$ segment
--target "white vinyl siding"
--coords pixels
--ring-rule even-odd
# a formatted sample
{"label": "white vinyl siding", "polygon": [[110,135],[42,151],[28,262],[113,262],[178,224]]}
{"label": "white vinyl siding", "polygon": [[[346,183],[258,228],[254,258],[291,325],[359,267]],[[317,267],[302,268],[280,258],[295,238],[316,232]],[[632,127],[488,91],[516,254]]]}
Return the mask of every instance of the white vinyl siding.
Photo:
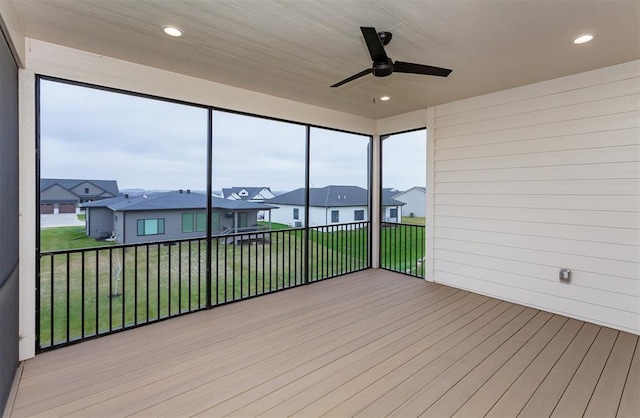
{"label": "white vinyl siding", "polygon": [[[447,104],[433,108],[433,226],[433,277],[435,281],[640,334],[640,61],[628,63]],[[559,268],[572,269],[571,284],[562,284],[558,278]]]}
{"label": "white vinyl siding", "polygon": [[[363,212],[364,220],[368,220],[368,208],[364,206],[328,207],[315,207],[311,206],[309,209],[309,226],[312,227],[328,225],[335,223],[348,223],[356,221],[361,222],[355,219],[356,212],[360,211]],[[304,212],[304,207],[280,204],[273,204],[278,207],[271,210],[270,221],[274,223],[278,223],[287,225],[291,227],[300,227],[304,226],[305,219]],[[332,222],[332,211],[338,211],[338,222]],[[299,220],[294,219],[293,215],[296,208],[299,208]]]}

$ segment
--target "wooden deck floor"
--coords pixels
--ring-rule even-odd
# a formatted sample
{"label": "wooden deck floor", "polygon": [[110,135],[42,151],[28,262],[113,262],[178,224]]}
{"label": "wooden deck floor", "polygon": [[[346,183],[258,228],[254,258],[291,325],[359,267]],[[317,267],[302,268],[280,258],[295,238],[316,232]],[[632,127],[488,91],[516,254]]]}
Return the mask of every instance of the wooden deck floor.
{"label": "wooden deck floor", "polygon": [[637,336],[381,270],[369,270],[327,281],[201,312],[41,354],[25,363],[11,416],[239,416],[380,416],[533,417],[550,416],[637,417],[640,412],[640,353]]}

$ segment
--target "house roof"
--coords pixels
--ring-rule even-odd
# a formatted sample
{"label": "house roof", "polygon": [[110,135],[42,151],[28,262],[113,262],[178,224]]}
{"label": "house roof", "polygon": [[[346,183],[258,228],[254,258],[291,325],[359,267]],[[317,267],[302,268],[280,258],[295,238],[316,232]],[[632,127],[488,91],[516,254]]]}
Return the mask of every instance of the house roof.
{"label": "house roof", "polygon": [[383,188],[382,191],[382,195],[383,199],[393,199],[393,197],[401,193],[402,193],[402,191],[392,188]]}
{"label": "house roof", "polygon": [[[310,206],[321,207],[367,206],[369,199],[368,191],[358,186],[338,185],[331,185],[321,188],[309,188],[310,200]],[[300,206],[304,205],[305,199],[305,188],[300,188],[267,200],[268,203],[287,205],[296,205]],[[400,206],[405,204],[389,197],[383,197],[383,206]]]}
{"label": "house roof", "polygon": [[[245,200],[249,200],[253,199],[261,192],[265,189],[270,190],[270,187],[233,187],[229,188],[222,188],[223,198],[228,199],[232,194],[236,194],[240,199]],[[239,195],[244,189],[248,194],[245,196]]]}
{"label": "house roof", "polygon": [[426,193],[426,187],[416,186],[413,187],[404,191],[396,191],[394,195],[393,193],[393,197],[395,198],[411,191],[412,190],[417,190],[421,192]]}
{"label": "house roof", "polygon": [[40,193],[55,185],[58,185],[66,190],[70,190],[84,183],[89,183],[115,196],[119,194],[118,184],[116,180],[101,180],[79,179],[67,179],[45,178],[40,179]]}
{"label": "house roof", "polygon": [[[190,192],[170,191],[172,192],[157,193],[137,196],[121,195],[108,199],[86,203],[80,206],[84,208],[106,207],[114,211],[121,211],[123,212],[130,211],[173,210],[180,209],[206,209],[206,195],[200,193]],[[269,210],[274,208],[265,204],[240,200],[230,200],[217,197],[211,197],[212,201],[212,206],[214,209],[235,210]]]}

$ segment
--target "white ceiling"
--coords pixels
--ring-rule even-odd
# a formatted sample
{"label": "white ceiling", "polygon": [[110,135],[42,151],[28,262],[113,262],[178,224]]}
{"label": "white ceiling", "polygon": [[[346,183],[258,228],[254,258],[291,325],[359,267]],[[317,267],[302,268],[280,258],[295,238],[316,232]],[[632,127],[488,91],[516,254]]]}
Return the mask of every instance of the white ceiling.
{"label": "white ceiling", "polygon": [[[13,0],[18,11],[23,31],[29,37],[319,106],[377,119],[460,99],[625,62],[640,59],[640,0],[294,0]],[[328,86],[371,66],[370,58],[360,31],[360,25],[393,32],[393,40],[385,49],[392,59],[450,68],[454,71],[447,79],[402,73],[379,79],[370,75],[338,88]],[[169,38],[160,29],[165,25],[176,25],[184,30],[183,38]],[[596,33],[595,41],[582,45],[573,45],[570,40],[584,32]],[[391,101],[374,103],[374,98],[389,94]]]}

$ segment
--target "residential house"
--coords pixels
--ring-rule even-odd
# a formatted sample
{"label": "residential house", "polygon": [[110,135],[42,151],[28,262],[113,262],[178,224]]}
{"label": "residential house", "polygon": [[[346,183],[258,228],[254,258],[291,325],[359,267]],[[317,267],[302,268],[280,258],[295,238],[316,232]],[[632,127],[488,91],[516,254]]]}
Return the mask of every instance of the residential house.
{"label": "residential house", "polygon": [[227,199],[236,200],[242,200],[256,202],[261,202],[267,199],[275,198],[275,194],[271,191],[269,187],[232,187],[230,188],[222,188],[223,198]]}
{"label": "residential house", "polygon": [[119,194],[118,186],[116,180],[91,180],[42,178],[40,181],[40,214],[67,213],[75,213],[80,204],[87,202],[115,197]]}
{"label": "residential house", "polygon": [[[401,210],[399,214],[399,207],[395,206],[388,206],[382,208],[381,213],[381,222],[401,222],[401,218],[404,214]],[[381,199],[389,201],[398,201],[393,197],[401,191],[393,188],[382,188],[381,193]],[[400,219],[397,218],[400,216]]]}
{"label": "residential house", "polygon": [[[112,198],[83,204],[82,206],[86,211],[86,234],[97,239],[112,237],[120,244],[127,244],[202,237],[206,235],[206,195],[185,190],[134,196],[125,194]],[[235,201],[212,196],[212,235],[221,235],[242,232],[251,232],[267,228],[257,226],[257,215],[259,211],[271,211],[271,207],[264,204],[239,200]]]}
{"label": "residential house", "polygon": [[[275,194],[271,191],[269,187],[231,187],[231,188],[222,188],[223,198],[234,200],[241,200],[253,202],[262,202],[267,199],[275,198]],[[267,214],[265,211],[261,211],[257,214],[259,219],[265,219]]]}
{"label": "residential house", "polygon": [[[309,188],[309,227],[364,221],[369,221],[369,194],[367,190],[357,186],[331,185],[321,188]],[[292,227],[304,227],[305,189],[300,188],[269,199],[267,203],[279,206],[271,212],[271,221],[288,225]],[[386,221],[393,222],[401,222],[401,212],[402,202],[389,198],[384,198],[382,203]]]}
{"label": "residential house", "polygon": [[426,211],[426,187],[415,186],[407,190],[397,193],[392,197],[395,199],[405,203],[405,204],[402,208],[402,215],[405,217],[425,217]]}

